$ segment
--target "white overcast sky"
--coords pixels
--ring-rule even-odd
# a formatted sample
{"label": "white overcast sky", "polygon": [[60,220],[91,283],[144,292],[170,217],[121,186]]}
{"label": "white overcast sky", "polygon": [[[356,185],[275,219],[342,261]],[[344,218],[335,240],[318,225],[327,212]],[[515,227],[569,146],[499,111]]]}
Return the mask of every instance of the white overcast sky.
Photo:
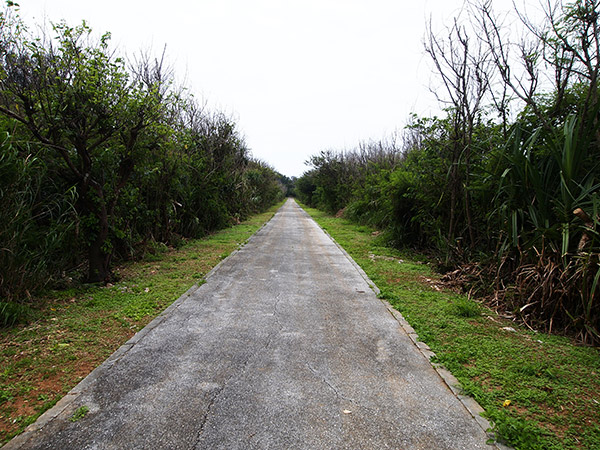
{"label": "white overcast sky", "polygon": [[[352,147],[362,140],[379,139],[403,128],[411,112],[428,116],[439,110],[429,89],[432,81],[431,65],[423,50],[424,26],[431,15],[435,25],[448,24],[462,6],[462,0],[200,0],[193,1],[113,0],[18,0],[22,16],[29,25],[64,19],[73,26],[85,19],[95,32],[111,31],[113,45],[128,55],[149,47],[158,56],[166,43],[168,59],[180,81],[185,81],[198,98],[206,100],[209,106],[233,116],[254,155],[287,176],[298,176],[308,169],[303,162],[322,149]],[[510,9],[511,0],[495,0],[497,10]]]}

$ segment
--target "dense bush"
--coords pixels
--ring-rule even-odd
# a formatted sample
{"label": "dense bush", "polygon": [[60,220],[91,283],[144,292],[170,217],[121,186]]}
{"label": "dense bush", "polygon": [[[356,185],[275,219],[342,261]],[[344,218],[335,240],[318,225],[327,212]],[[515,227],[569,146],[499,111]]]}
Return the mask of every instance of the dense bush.
{"label": "dense bush", "polygon": [[[73,240],[76,193],[72,190],[64,190],[60,183],[55,183],[43,160],[27,148],[19,150],[17,145],[13,145],[11,136],[5,133],[0,144],[0,195],[2,199],[2,207],[0,211],[0,295],[2,299],[13,300],[26,297],[34,290],[43,286],[51,279],[60,277],[60,272],[72,263],[71,251],[74,245]],[[52,265],[47,263],[53,261]]]}
{"label": "dense bush", "polygon": [[[68,280],[79,271],[88,282],[110,280],[112,259],[138,257],[154,242],[173,244],[184,238],[194,238],[238,222],[283,198],[282,176],[263,163],[253,159],[234,122],[223,114],[206,111],[181,89],[176,89],[162,58],[154,60],[146,56],[128,64],[111,49],[109,33],[96,39],[86,24],[72,28],[63,23],[53,25],[51,32],[38,36],[31,34],[14,9],[9,7],[0,17],[0,198],[0,301],[4,305],[25,300],[35,291],[48,283]],[[20,308],[2,306],[3,311],[16,311]]]}
{"label": "dense bush", "polygon": [[[447,90],[445,116],[430,118],[411,117],[400,153],[396,145],[365,143],[352,151],[324,152],[311,158],[313,168],[296,181],[298,198],[310,205],[334,212],[344,209],[346,217],[381,228],[392,244],[437,250],[446,267],[462,266],[454,275],[491,289],[497,306],[515,313],[523,320],[542,329],[567,331],[590,343],[600,343],[600,132],[599,115],[600,37],[598,2],[579,0],[547,11],[546,23],[536,27],[520,14],[534,41],[512,44],[493,14],[490,1],[470,3],[468,27],[456,19],[444,41],[431,32],[425,45]],[[543,69],[555,83],[554,90],[540,91]],[[509,107],[521,109],[511,120]],[[511,59],[510,50],[516,47],[520,53]],[[486,98],[490,107],[481,106]]]}

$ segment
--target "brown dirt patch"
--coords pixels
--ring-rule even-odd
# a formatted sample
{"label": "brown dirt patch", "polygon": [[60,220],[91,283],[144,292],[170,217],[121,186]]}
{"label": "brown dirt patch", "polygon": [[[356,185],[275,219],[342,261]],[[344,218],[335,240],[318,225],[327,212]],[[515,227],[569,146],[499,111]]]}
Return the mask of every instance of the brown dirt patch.
{"label": "brown dirt patch", "polygon": [[[48,402],[61,397],[99,365],[122,344],[132,337],[135,331],[125,327],[110,318],[110,311],[102,314],[108,320],[101,336],[90,335],[84,351],[78,351],[72,359],[60,359],[53,348],[56,343],[55,335],[59,333],[61,341],[76,337],[71,332],[60,330],[48,330],[47,334],[34,342],[30,340],[22,342],[8,342],[0,343],[0,348],[16,347],[17,351],[11,358],[11,362],[19,366],[19,362],[23,361],[35,353],[33,362],[13,370],[9,376],[0,381],[6,386],[19,385],[25,392],[17,394],[13,400],[7,401],[0,405],[0,442],[20,428],[24,420],[39,413]],[[144,324],[136,324],[140,329]],[[27,348],[34,344],[35,349]]]}

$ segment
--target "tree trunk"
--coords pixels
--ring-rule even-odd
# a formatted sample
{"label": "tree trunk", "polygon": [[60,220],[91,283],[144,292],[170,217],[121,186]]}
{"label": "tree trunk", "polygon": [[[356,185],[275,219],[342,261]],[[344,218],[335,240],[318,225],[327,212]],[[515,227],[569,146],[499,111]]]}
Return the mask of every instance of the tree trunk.
{"label": "tree trunk", "polygon": [[448,232],[448,242],[452,242],[454,238],[454,227],[456,208],[456,201],[457,197],[456,192],[456,187],[454,181],[454,173],[451,174],[450,195],[450,212]]}
{"label": "tree trunk", "polygon": [[97,237],[90,244],[88,250],[89,260],[88,283],[107,281],[110,277],[109,264],[110,255],[105,250],[105,246],[108,236],[108,218],[104,209],[99,215],[99,228]]}
{"label": "tree trunk", "polygon": [[454,124],[452,149],[452,157],[449,175],[450,201],[450,215],[448,231],[448,242],[450,243],[454,240],[456,231],[457,211],[457,207],[460,195],[460,172],[459,168],[460,158],[460,145],[458,139],[458,125]]}
{"label": "tree trunk", "polygon": [[92,283],[105,281],[108,277],[108,269],[106,263],[105,263],[107,259],[105,254],[102,249],[102,244],[95,240],[89,247],[89,269],[87,282]]}
{"label": "tree trunk", "polygon": [[475,249],[475,234],[472,217],[471,208],[470,186],[471,164],[472,135],[474,126],[472,118],[469,118],[467,124],[467,128],[464,132],[465,140],[465,172],[464,189],[465,211],[466,215],[468,232],[469,236],[471,249]]}

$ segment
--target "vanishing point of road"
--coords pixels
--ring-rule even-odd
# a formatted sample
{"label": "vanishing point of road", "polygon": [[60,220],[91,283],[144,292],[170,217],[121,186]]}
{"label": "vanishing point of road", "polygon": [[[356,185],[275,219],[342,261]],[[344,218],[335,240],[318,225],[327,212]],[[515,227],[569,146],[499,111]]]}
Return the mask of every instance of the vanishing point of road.
{"label": "vanishing point of road", "polygon": [[[200,287],[191,289],[108,359],[27,430],[4,447],[8,449],[316,449],[491,449],[485,432],[433,368],[382,301],[378,299],[360,270],[294,201],[290,200],[246,245],[222,262]],[[89,411],[82,419],[72,421],[73,413],[84,405]]]}

